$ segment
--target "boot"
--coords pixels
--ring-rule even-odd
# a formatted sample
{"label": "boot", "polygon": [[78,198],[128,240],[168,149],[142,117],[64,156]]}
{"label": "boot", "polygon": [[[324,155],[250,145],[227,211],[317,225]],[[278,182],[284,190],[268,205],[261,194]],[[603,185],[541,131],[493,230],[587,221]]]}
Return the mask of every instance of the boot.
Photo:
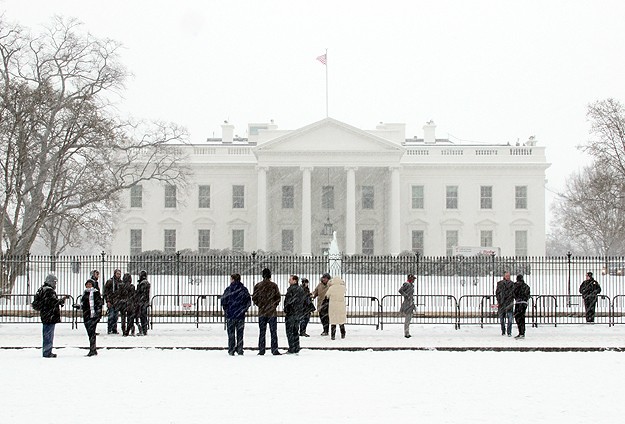
{"label": "boot", "polygon": [[335,340],[336,330],[336,325],[332,325],[331,328],[331,339],[334,340]]}

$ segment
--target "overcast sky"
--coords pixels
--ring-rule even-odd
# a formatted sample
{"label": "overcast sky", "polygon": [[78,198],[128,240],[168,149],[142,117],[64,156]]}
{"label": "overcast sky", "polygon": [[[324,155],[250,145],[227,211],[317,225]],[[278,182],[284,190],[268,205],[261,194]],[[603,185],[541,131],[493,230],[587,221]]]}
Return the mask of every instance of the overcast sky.
{"label": "overcast sky", "polygon": [[295,129],[326,117],[325,67],[315,59],[328,49],[329,116],[363,129],[373,129],[379,121],[407,123],[407,137],[423,137],[422,124],[431,119],[437,123],[437,137],[448,137],[457,142],[501,143],[523,141],[533,134],[547,149],[547,159],[553,165],[547,172],[547,190],[561,190],[566,177],[585,160],[575,147],[589,139],[586,106],[593,101],[612,97],[625,102],[624,65],[625,1],[413,1],[317,0],[313,1],[273,0],[177,0],[109,0],[105,2],[62,0],[0,0],[6,18],[31,27],[47,23],[54,14],[78,18],[92,34],[117,40],[124,44],[122,60],[135,76],[128,82],[123,109],[140,118],[169,120],[187,127],[194,143],[222,134],[220,124],[226,119],[235,126],[235,134],[246,136],[247,123],[274,120],[280,129]]}

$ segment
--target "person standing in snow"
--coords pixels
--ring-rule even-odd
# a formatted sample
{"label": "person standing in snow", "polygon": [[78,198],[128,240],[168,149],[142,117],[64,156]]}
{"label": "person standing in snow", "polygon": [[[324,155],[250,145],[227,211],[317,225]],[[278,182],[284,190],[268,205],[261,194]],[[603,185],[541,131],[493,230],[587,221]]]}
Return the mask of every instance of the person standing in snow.
{"label": "person standing in snow", "polygon": [[346,289],[344,280],[339,277],[335,277],[328,283],[329,287],[325,295],[329,302],[328,308],[329,316],[329,320],[331,331],[331,339],[334,340],[336,333],[336,326],[339,325],[342,339],[344,339],[346,335],[345,325],[346,319],[346,312],[345,297]]}
{"label": "person standing in snow", "polygon": [[[512,330],[513,314],[514,303],[513,288],[514,284],[510,278],[510,272],[506,271],[504,273],[503,279],[498,282],[496,288],[496,293],[495,293],[498,305],[498,309],[497,311],[501,327],[502,336],[508,335],[510,338]],[[507,327],[506,324],[506,319],[507,321]]]}
{"label": "person standing in snow", "polygon": [[326,294],[329,288],[328,283],[332,277],[331,277],[329,273],[324,273],[321,278],[320,282],[315,289],[312,294],[312,299],[317,298],[317,306],[319,317],[321,321],[323,327],[323,331],[320,336],[329,336],[329,321],[328,302],[326,298]]}
{"label": "person standing in snow", "polygon": [[147,335],[148,325],[148,315],[147,313],[150,302],[150,284],[147,278],[147,271],[141,270],[139,276],[139,281],[137,285],[136,292],[137,307],[136,310],[138,314],[139,321],[139,336],[143,336]]}
{"label": "person standing in snow", "polygon": [[278,348],[277,321],[277,314],[276,309],[281,301],[281,295],[277,284],[271,280],[271,271],[266,267],[262,272],[263,280],[255,285],[252,296],[253,303],[258,307],[259,331],[259,341],[258,346],[259,350],[258,355],[264,355],[266,346],[266,330],[269,324],[271,344],[271,351],[273,355],[280,355]]}
{"label": "person standing in snow", "polygon": [[83,314],[84,325],[86,329],[89,340],[90,349],[87,355],[88,357],[97,355],[96,344],[96,331],[97,325],[101,318],[102,312],[103,301],[99,291],[93,287],[93,282],[90,278],[85,284],[85,290],[82,296],[81,307]]}
{"label": "person standing in snow", "polygon": [[579,291],[583,298],[584,303],[586,312],[586,322],[590,323],[594,323],[595,319],[595,310],[598,297],[598,294],[601,293],[601,288],[599,284],[593,277],[593,272],[587,272],[585,279],[580,286]]}
{"label": "person standing in snow", "polygon": [[125,313],[122,312],[123,325],[123,336],[135,335],[135,330],[134,321],[137,314],[137,303],[135,287],[132,283],[132,277],[130,273],[125,273],[122,279],[122,298],[125,299]]}
{"label": "person standing in snow", "polygon": [[315,310],[315,308],[309,286],[309,280],[306,278],[301,278],[301,286],[305,294],[305,298],[304,307],[302,318],[300,322],[300,331],[299,335],[302,337],[310,337],[306,332],[307,328],[311,315]]}
{"label": "person standing in snow", "polygon": [[65,297],[59,299],[56,293],[57,277],[50,273],[46,278],[44,283],[35,295],[32,305],[34,309],[39,311],[41,320],[43,327],[42,331],[43,341],[42,356],[46,358],[57,358],[56,354],[52,353],[55,327],[56,323],[61,322],[60,317],[60,307],[65,305]]}
{"label": "person standing in snow", "polygon": [[243,345],[245,321],[245,315],[251,304],[251,297],[247,288],[240,282],[241,276],[237,273],[233,273],[231,277],[230,285],[226,288],[221,298],[221,304],[225,314],[228,339],[228,354],[233,357],[235,352],[239,355],[243,355]]}
{"label": "person standing in snow", "polygon": [[300,343],[299,339],[300,331],[300,321],[302,318],[306,296],[305,292],[299,284],[299,277],[296,275],[291,275],[289,279],[289,288],[287,289],[284,301],[285,327],[289,347],[287,353],[290,354],[297,354],[300,350]]}
{"label": "person standing in snow", "polygon": [[113,275],[104,285],[103,295],[107,306],[107,322],[108,334],[118,334],[117,324],[119,311],[118,308],[118,304],[119,290],[122,283],[121,276],[121,269],[115,269]]}
{"label": "person standing in snow", "polygon": [[407,339],[411,337],[409,329],[412,316],[415,309],[414,296],[414,286],[415,276],[412,274],[407,274],[407,281],[403,284],[399,290],[399,293],[402,295],[403,299],[400,309],[400,314],[404,315],[405,318],[404,323],[404,335]]}
{"label": "person standing in snow", "polygon": [[523,275],[519,274],[516,278],[513,288],[514,304],[514,315],[518,328],[519,334],[514,338],[519,339],[525,338],[525,316],[530,296],[530,288],[524,281]]}

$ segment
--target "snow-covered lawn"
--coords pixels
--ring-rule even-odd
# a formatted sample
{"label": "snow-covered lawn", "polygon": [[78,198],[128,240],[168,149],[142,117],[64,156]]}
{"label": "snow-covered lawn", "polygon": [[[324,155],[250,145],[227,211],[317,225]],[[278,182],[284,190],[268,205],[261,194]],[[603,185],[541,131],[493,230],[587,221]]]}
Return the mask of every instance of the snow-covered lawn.
{"label": "snow-covered lawn", "polygon": [[[545,423],[619,422],[625,414],[621,388],[625,377],[625,352],[598,352],[438,351],[433,349],[454,347],[621,348],[625,346],[625,327],[580,326],[528,328],[525,341],[500,336],[498,327],[467,326],[455,331],[452,326],[412,326],[412,339],[403,339],[401,326],[389,326],[380,332],[371,327],[348,326],[347,339],[334,341],[319,336],[319,325],[309,327],[311,338],[302,338],[303,351],[297,356],[256,356],[257,325],[246,324],[246,355],[231,357],[222,349],[227,339],[221,326],[164,325],[155,327],[147,337],[98,336],[99,356],[86,358],[87,338],[84,329],[73,330],[67,325],[57,326],[55,345],[56,359],[41,359],[41,325],[0,325],[0,418],[1,423],[252,423],[382,423],[391,422],[462,423],[516,422]],[[327,349],[340,347],[364,348],[428,348],[433,350],[347,351]],[[279,324],[280,347],[285,347],[284,326]]]}

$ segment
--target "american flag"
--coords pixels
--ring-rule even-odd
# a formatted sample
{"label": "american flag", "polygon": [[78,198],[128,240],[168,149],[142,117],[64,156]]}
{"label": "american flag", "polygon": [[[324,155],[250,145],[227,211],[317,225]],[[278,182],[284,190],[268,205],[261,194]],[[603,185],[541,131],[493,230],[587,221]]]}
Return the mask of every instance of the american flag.
{"label": "american flag", "polygon": [[327,65],[327,54],[323,54],[323,55],[317,57],[316,59],[322,63],[322,64]]}

